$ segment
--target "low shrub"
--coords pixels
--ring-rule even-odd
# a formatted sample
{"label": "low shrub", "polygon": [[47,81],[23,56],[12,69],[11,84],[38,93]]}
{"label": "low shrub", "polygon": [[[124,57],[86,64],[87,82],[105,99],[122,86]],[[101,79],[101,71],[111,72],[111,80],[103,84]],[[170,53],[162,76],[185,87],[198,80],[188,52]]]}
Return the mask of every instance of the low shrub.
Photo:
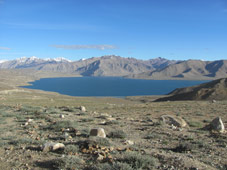
{"label": "low shrub", "polygon": [[156,165],[157,167],[157,161],[159,161],[154,158],[148,155],[141,155],[140,153],[136,152],[125,152],[123,155],[118,158],[117,159],[118,162],[122,163],[127,164],[131,167],[136,170],[139,169],[154,169]]}
{"label": "low shrub", "polygon": [[79,151],[79,147],[76,145],[67,145],[64,150],[65,153],[70,153],[70,152],[74,153],[78,153]]}
{"label": "low shrub", "polygon": [[77,156],[67,156],[65,157],[59,158],[45,161],[41,162],[36,162],[36,165],[42,168],[43,169],[54,169],[58,170],[65,169],[69,170],[72,169],[81,169],[84,162],[82,159]]}
{"label": "low shrub", "polygon": [[188,123],[190,127],[202,128],[203,126],[204,125],[200,122],[193,121],[189,121]]}
{"label": "low shrub", "polygon": [[100,164],[93,166],[88,167],[83,170],[134,170],[129,164],[120,162],[115,162],[112,164],[107,163],[101,164]]}
{"label": "low shrub", "polygon": [[58,121],[51,125],[50,128],[50,129],[54,130],[59,131],[64,128],[73,128],[77,127],[77,123],[74,121],[62,120],[64,121]]}
{"label": "low shrub", "polygon": [[124,131],[120,130],[116,130],[109,133],[111,134],[107,135],[111,138],[118,138],[123,139],[127,137],[127,135]]}

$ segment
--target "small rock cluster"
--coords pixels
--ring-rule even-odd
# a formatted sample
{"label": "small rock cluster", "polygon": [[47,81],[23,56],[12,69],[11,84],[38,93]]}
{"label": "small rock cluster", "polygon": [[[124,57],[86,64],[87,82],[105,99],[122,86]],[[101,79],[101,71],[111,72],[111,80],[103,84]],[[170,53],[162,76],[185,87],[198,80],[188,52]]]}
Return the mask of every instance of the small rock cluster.
{"label": "small rock cluster", "polygon": [[100,161],[104,161],[107,162],[105,161],[111,162],[113,161],[113,157],[109,154],[115,149],[113,147],[109,147],[99,146],[96,142],[91,140],[86,140],[88,141],[84,141],[80,146],[80,150],[82,153],[89,154],[93,155],[96,159],[96,160]]}

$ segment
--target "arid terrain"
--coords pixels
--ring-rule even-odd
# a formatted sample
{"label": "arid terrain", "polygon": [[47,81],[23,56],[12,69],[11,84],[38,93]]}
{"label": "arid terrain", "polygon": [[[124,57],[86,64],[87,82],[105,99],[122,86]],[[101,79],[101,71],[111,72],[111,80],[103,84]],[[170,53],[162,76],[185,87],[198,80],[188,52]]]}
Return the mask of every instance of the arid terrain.
{"label": "arid terrain", "polygon": [[[180,101],[152,102],[160,96],[153,96],[129,97],[125,99],[117,98],[93,98],[73,97],[62,95],[56,93],[25,89],[17,87],[38,78],[39,77],[25,76],[18,76],[19,73],[11,72],[11,74],[2,73],[0,87],[0,143],[1,147],[0,158],[0,169],[56,169],[93,170],[115,170],[119,169],[123,170],[142,169],[179,170],[184,169],[188,170],[227,169],[227,137],[225,132],[223,133],[202,129],[206,126],[219,115],[223,121],[225,126],[227,126],[227,101]],[[169,115],[184,119],[187,125],[170,125],[162,119],[162,115]],[[90,135],[90,130],[96,128],[103,128],[106,134],[106,138],[98,137]],[[60,143],[60,149],[55,149],[52,144]]]}

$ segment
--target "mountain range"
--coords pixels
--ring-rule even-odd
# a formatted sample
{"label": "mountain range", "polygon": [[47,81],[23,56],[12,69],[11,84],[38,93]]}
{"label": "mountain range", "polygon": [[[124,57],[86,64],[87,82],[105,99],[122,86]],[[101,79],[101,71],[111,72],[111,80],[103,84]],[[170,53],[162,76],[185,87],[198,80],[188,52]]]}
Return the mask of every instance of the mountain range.
{"label": "mountain range", "polygon": [[158,58],[147,60],[141,60],[133,58],[126,58],[118,56],[112,55],[108,55],[110,56],[95,57],[87,59],[83,59],[76,61],[71,61],[64,58],[48,59],[42,59],[35,57],[26,58],[26,57],[8,61],[0,61],[0,69],[32,69],[38,71],[48,72],[73,74],[77,75],[86,76],[122,76],[130,78],[151,79],[193,79],[195,80],[208,79],[206,80],[226,77],[227,69],[227,60],[210,61],[194,60],[170,60],[163,58]]}

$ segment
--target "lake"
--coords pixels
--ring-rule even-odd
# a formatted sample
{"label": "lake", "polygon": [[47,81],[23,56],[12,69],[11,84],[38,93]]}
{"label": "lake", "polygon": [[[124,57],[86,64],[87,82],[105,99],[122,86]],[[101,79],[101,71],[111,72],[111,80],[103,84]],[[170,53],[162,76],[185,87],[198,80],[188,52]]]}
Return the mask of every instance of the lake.
{"label": "lake", "polygon": [[44,78],[30,83],[32,86],[22,86],[25,88],[33,89],[37,89],[46,91],[59,92],[57,93],[73,96],[89,96],[104,97],[108,96],[115,97],[136,96],[141,95],[161,95],[166,94],[177,88],[187,87],[200,84],[209,81],[202,81],[180,80],[150,80],[134,79],[130,79],[119,77],[69,77],[65,78]]}

